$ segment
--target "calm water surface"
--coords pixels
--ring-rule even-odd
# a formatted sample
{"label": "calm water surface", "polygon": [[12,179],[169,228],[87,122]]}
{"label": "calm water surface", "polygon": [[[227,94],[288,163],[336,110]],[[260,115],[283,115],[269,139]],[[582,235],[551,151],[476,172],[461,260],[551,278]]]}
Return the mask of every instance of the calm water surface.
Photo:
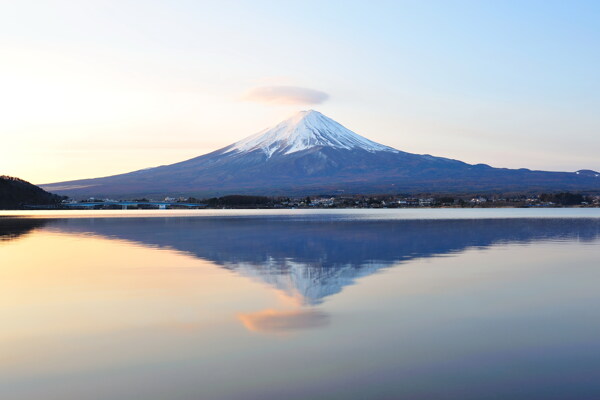
{"label": "calm water surface", "polygon": [[600,391],[600,209],[504,210],[472,210],[234,211],[2,212],[0,223],[0,400],[242,399],[599,399]]}

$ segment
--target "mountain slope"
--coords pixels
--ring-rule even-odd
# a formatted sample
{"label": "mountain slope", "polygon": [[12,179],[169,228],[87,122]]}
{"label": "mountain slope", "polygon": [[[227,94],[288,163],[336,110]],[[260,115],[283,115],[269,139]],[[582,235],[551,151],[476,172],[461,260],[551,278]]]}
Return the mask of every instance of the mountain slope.
{"label": "mountain slope", "polygon": [[299,195],[325,193],[462,192],[466,191],[569,190],[600,190],[600,174],[585,169],[578,173],[501,169],[482,164],[474,165],[451,159],[407,153],[371,141],[353,132],[318,112],[310,110],[301,112],[273,127],[214,152],[179,163],[107,177],[43,185],[47,190],[76,197],[97,196],[125,197],[144,196],[184,195],[206,196],[232,194]]}

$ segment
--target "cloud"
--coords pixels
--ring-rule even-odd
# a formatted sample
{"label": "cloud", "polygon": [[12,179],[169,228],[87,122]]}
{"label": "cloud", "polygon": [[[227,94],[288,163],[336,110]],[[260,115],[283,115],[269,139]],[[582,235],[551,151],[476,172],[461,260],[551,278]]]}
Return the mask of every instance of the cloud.
{"label": "cloud", "polygon": [[316,104],[320,104],[324,102],[329,98],[329,94],[316,90],[307,88],[291,86],[266,86],[252,89],[246,93],[243,97],[244,100],[272,104],[302,104],[307,105]]}

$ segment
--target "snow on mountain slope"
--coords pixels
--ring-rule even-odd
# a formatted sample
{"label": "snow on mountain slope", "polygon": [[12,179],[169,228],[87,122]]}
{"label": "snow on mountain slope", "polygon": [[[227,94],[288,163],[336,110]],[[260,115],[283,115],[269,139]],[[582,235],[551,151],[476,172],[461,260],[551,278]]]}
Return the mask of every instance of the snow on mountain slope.
{"label": "snow on mountain slope", "polygon": [[314,110],[300,112],[272,128],[269,128],[235,143],[225,149],[223,153],[240,152],[250,152],[261,149],[269,158],[274,154],[289,154],[319,146],[344,149],[361,149],[371,152],[384,151],[398,153],[398,150],[380,144],[367,139],[351,131],[335,121]]}

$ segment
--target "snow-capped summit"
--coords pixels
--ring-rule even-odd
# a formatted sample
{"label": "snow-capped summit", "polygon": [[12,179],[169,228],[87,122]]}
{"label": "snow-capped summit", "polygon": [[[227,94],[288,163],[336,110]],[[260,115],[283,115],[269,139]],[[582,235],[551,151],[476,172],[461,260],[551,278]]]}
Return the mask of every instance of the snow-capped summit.
{"label": "snow-capped summit", "polygon": [[261,149],[269,158],[274,154],[289,154],[319,146],[350,150],[355,149],[361,149],[371,152],[381,151],[394,152],[399,152],[390,147],[374,142],[355,133],[317,111],[313,110],[299,112],[273,127],[264,130],[235,143],[225,149],[224,153],[235,152],[249,152]]}

